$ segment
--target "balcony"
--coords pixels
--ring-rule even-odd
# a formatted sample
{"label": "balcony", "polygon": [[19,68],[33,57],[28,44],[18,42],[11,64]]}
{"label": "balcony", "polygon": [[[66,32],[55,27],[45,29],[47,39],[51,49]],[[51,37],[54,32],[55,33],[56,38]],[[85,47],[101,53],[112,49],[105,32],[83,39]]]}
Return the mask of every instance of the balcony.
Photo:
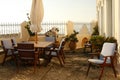
{"label": "balcony", "polygon": [[[82,33],[78,35],[79,40],[80,39],[77,45],[78,45],[78,48],[82,47],[82,45],[79,45],[82,43],[82,39],[85,37],[89,38],[90,37],[91,27],[90,23],[83,23],[77,22],[73,23],[72,21],[72,24],[69,22],[59,22],[61,23],[57,22],[45,22],[47,23],[42,23],[41,27],[42,25],[42,31],[38,33],[39,37],[39,40],[43,40],[45,32],[49,31],[52,27],[56,27],[59,29],[59,33],[58,33],[60,38],[61,37],[62,37],[68,34],[69,33],[70,33],[74,30],[76,30],[77,32]],[[21,36],[21,30],[22,32],[21,28],[21,24],[17,23],[9,23],[5,22],[7,23],[1,23],[0,26],[1,30],[0,28],[0,38],[10,38],[14,37],[18,40],[16,41],[22,41],[27,40],[29,39],[23,39]],[[84,31],[82,30],[83,26],[86,26],[87,30],[89,34],[89,35],[81,31]],[[71,30],[70,30],[69,31],[71,24],[73,28],[70,29],[74,29],[73,30]],[[27,37],[23,31],[24,35],[23,33],[24,38],[25,38]]]}

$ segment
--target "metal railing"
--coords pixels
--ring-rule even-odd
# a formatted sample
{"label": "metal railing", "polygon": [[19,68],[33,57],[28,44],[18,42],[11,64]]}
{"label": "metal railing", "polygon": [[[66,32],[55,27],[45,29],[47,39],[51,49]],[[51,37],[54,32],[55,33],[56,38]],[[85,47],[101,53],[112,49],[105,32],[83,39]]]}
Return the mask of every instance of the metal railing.
{"label": "metal railing", "polygon": [[[17,23],[0,23],[0,37],[14,37],[12,36],[17,37],[20,35],[21,31],[21,25],[20,24],[16,22]],[[46,34],[44,33],[48,31],[53,27],[57,27],[59,29],[59,33],[57,34],[65,34],[65,32],[66,28],[65,28],[67,23],[65,22],[60,22],[62,23],[56,22],[45,22],[47,23],[43,23],[41,24],[42,30],[39,34]],[[75,29],[78,33],[79,32],[83,25],[86,24],[88,28],[89,32],[90,30],[90,26],[91,28],[90,23],[74,23],[74,31]]]}
{"label": "metal railing", "polygon": [[14,36],[15,37],[19,36],[20,32],[21,32],[20,25],[21,24],[15,23],[0,23],[0,38],[3,37],[10,37]]}
{"label": "metal railing", "polygon": [[42,32],[41,30],[40,34],[44,34],[45,33],[51,29],[53,28],[51,27],[55,27],[59,29],[59,33],[57,34],[65,34],[65,32],[66,22],[56,23],[46,22],[48,23],[42,23],[41,27],[42,25]]}

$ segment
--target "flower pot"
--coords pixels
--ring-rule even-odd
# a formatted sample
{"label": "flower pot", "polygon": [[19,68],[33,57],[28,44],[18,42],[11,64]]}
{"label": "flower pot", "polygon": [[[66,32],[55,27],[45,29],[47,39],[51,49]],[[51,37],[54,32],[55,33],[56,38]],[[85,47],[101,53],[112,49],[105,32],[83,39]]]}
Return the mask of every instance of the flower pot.
{"label": "flower pot", "polygon": [[76,42],[70,41],[69,46],[70,50],[75,50],[77,45],[76,46]]}
{"label": "flower pot", "polygon": [[35,41],[35,36],[30,36],[29,40],[27,41]]}

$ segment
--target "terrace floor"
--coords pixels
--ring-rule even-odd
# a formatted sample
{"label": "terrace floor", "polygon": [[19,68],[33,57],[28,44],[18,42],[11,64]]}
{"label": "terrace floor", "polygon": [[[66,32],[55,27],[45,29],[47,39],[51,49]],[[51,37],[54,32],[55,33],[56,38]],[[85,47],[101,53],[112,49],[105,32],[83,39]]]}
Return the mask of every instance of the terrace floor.
{"label": "terrace floor", "polygon": [[[66,51],[65,50],[66,58],[66,63],[63,68],[60,66],[57,59],[55,58],[52,59],[51,63],[47,64],[49,65],[45,67],[46,66],[41,65],[40,68],[38,66],[37,69],[36,73],[33,73],[33,66],[27,66],[29,65],[23,66],[20,67],[20,72],[18,73],[16,72],[16,68],[14,63],[9,61],[4,65],[5,66],[0,65],[0,80],[98,80],[100,68],[98,67],[93,66],[90,70],[88,77],[86,79],[86,72],[88,67],[88,63],[87,60],[89,57],[89,55],[82,53],[81,50],[77,50],[76,52]],[[102,79],[103,80],[120,80],[120,76],[119,76],[116,78],[115,78],[113,73],[112,68],[108,67],[106,67],[104,71],[104,73]]]}

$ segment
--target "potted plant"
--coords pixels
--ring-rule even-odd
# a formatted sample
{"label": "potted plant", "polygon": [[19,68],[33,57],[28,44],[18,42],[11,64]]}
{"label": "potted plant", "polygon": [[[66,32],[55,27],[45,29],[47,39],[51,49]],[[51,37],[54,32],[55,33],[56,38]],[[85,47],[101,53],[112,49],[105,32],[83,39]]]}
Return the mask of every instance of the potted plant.
{"label": "potted plant", "polygon": [[31,23],[29,15],[29,13],[27,13],[27,15],[28,21],[26,21],[27,25],[25,27],[27,30],[30,36],[35,36],[35,33],[30,30]]}
{"label": "potted plant", "polygon": [[105,40],[105,37],[103,36],[97,35],[93,35],[95,36],[91,36],[90,41],[92,45],[93,49],[97,50],[97,49],[101,50],[102,48],[102,46]]}
{"label": "potted plant", "polygon": [[105,40],[105,42],[116,43],[117,43],[117,40],[113,37],[107,37]]}
{"label": "potted plant", "polygon": [[76,48],[76,44],[78,41],[77,34],[79,33],[74,30],[72,34],[66,36],[65,41],[68,42],[69,42],[69,46],[70,50],[75,50]]}
{"label": "potted plant", "polygon": [[53,28],[51,29],[45,33],[46,39],[51,40],[53,40],[55,42],[54,45],[55,47],[59,46],[59,41],[57,40],[58,36],[59,28],[55,27],[51,27]]}

